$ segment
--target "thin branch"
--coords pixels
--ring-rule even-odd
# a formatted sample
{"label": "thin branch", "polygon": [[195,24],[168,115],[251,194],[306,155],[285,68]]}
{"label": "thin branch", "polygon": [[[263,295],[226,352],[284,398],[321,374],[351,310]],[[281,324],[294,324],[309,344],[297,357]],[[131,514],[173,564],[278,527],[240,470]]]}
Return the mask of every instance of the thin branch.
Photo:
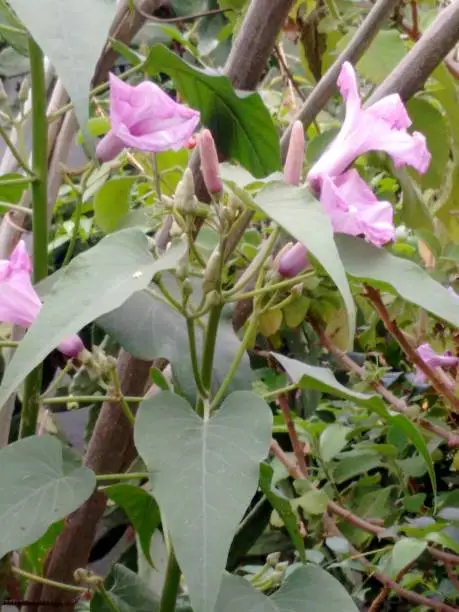
{"label": "thin branch", "polygon": [[[291,71],[287,63],[282,47],[279,42],[274,48],[274,53],[277,59],[279,64],[280,70],[290,87],[296,92],[300,99],[304,102],[306,98],[304,94],[299,86],[296,82],[294,76]],[[294,96],[291,91],[292,100],[294,103]]]}
{"label": "thin branch", "polygon": [[[353,372],[363,380],[366,380],[366,372],[364,368],[360,366],[345,353],[334,344],[317,321],[310,319],[309,321],[319,338],[321,345],[329,351],[349,372]],[[404,400],[396,396],[379,381],[368,381],[368,383],[376,392],[380,394],[387,403],[396,411],[404,415],[408,410],[408,406]],[[419,424],[425,429],[447,441],[450,447],[454,447],[459,446],[459,434],[451,432],[424,419],[419,419]]]}
{"label": "thin branch", "polygon": [[387,330],[397,342],[410,362],[417,366],[427,377],[438,394],[447,399],[454,412],[459,413],[459,399],[456,397],[453,389],[445,383],[435,370],[423,361],[416,352],[415,348],[411,345],[385,306],[378,291],[367,285],[365,287],[365,295],[369,300],[385,326]]}
{"label": "thin branch", "polygon": [[303,476],[308,477],[308,470],[303,449],[296,432],[295,427],[290,412],[287,396],[281,394],[277,401],[281,410],[285,422],[292,447],[300,471]]}
{"label": "thin branch", "polygon": [[367,49],[395,7],[399,4],[399,0],[378,0],[361,25],[357,30],[349,43],[326,73],[320,80],[309,95],[306,101],[282,137],[281,142],[282,154],[285,159],[291,132],[294,121],[301,120],[306,129],[314,120],[336,90],[336,84],[342,64],[347,61],[355,64]]}

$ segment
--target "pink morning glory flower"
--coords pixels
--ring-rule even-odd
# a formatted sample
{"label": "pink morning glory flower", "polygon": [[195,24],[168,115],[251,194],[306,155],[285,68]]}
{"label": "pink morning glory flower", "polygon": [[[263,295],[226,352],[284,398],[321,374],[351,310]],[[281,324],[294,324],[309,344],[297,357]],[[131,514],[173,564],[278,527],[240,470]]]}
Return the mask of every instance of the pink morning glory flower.
{"label": "pink morning glory flower", "polygon": [[354,168],[336,177],[324,176],[320,196],[320,200],[324,209],[330,217],[334,231],[354,236],[363,235],[367,241],[379,247],[390,241],[394,238],[393,211],[391,203],[378,200],[371,189],[359,175]]}
{"label": "pink morning glory flower", "polygon": [[97,157],[103,161],[108,161],[114,158],[125,148],[132,148],[144,151],[157,152],[168,150],[178,150],[186,146],[197,127],[200,120],[199,112],[176,102],[164,92],[155,84],[149,81],[145,81],[136,86],[129,85],[111,73],[109,77],[110,87],[110,112],[111,130],[98,144],[96,152]]}
{"label": "pink morning glory flower", "polygon": [[[442,354],[436,353],[428,343],[424,343],[417,348],[416,351],[417,355],[431,368],[442,367],[450,367],[459,364],[459,358],[454,356],[448,351]],[[417,366],[415,377],[416,382],[424,382],[426,378],[425,374]]]}
{"label": "pink morning glory flower", "polygon": [[407,164],[413,167],[421,173],[425,173],[429,165],[431,156],[426,146],[426,139],[420,132],[408,133],[407,129],[412,123],[398,94],[393,94],[385,97],[366,109],[362,108],[356,75],[353,66],[348,62],[344,62],[337,83],[346,104],[345,119],[338,135],[311,169],[308,175],[309,183],[318,191],[325,176],[337,176],[346,170],[358,156],[371,151],[382,151],[390,155],[397,168]]}
{"label": "pink morning glory flower", "polygon": [[309,266],[309,261],[307,255],[307,249],[299,242],[285,250],[282,251],[279,255],[278,261],[275,261],[280,275],[286,278],[292,278],[296,276]]}
{"label": "pink morning glory flower", "polygon": [[[31,278],[32,265],[25,244],[22,239],[14,249],[9,260],[0,260],[0,321],[25,328],[29,327],[37,317],[42,307],[41,301],[32,285]],[[75,334],[61,343],[58,348],[65,355],[69,357],[77,357],[85,348],[79,336]]]}

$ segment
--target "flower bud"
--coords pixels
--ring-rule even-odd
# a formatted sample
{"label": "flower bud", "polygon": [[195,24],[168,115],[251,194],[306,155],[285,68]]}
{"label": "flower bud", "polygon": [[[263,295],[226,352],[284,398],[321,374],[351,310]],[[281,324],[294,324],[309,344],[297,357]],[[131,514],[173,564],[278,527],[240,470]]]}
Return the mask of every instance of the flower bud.
{"label": "flower bud", "polygon": [[274,568],[280,561],[280,552],[275,552],[268,554],[266,558],[266,563],[272,567]]}
{"label": "flower bud", "polygon": [[188,167],[185,171],[181,180],[177,186],[174,197],[175,206],[178,211],[185,213],[193,213],[196,209],[195,186],[192,171]]}
{"label": "flower bud", "polygon": [[292,128],[287,155],[284,167],[284,178],[285,182],[291,185],[300,185],[305,153],[305,142],[304,129],[302,123],[299,121],[295,121]]}
{"label": "flower bud", "polygon": [[30,85],[29,78],[25,77],[22,82],[19,89],[18,94],[18,100],[21,104],[25,104],[27,100],[29,95]]}
{"label": "flower bud", "polygon": [[307,249],[301,243],[297,243],[287,251],[282,254],[278,261],[278,272],[283,277],[292,278],[300,273],[310,264],[307,255]]}
{"label": "flower bud", "polygon": [[201,162],[201,169],[206,187],[211,194],[215,193],[219,193],[223,190],[223,185],[221,180],[219,162],[214,140],[210,131],[206,129],[199,135],[199,142]]}
{"label": "flower bud", "polygon": [[216,288],[218,281],[219,283],[220,277],[221,254],[219,249],[217,247],[211,255],[208,261],[204,274],[202,287],[205,294]]}

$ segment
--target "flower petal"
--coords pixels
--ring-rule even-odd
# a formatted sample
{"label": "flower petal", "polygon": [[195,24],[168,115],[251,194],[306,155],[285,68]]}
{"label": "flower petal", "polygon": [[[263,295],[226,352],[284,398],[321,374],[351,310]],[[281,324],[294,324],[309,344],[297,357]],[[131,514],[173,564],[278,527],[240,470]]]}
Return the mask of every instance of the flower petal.
{"label": "flower petal", "polygon": [[29,272],[22,270],[11,270],[7,278],[0,280],[0,321],[11,324],[20,326],[25,328],[29,327],[38,315],[42,306],[41,302],[32,285]]}
{"label": "flower petal", "polygon": [[400,130],[408,128],[412,122],[400,97],[398,94],[392,94],[384,97],[364,111],[365,114],[379,120],[383,120],[392,129]]}

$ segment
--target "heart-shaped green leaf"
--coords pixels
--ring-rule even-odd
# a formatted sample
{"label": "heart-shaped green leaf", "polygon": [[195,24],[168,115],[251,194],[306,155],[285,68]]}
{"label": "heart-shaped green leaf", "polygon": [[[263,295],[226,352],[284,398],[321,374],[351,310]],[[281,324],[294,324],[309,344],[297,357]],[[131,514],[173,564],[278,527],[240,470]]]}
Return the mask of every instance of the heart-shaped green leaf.
{"label": "heart-shaped green leaf", "polygon": [[260,462],[267,454],[271,437],[272,415],[268,405],[254,393],[241,391],[229,395],[217,413],[206,419],[201,419],[184,399],[170,392],[164,392],[141,403],[135,425],[134,434],[136,446],[151,473],[152,490],[171,535],[173,546],[188,587],[194,612],[212,612],[217,598],[230,545],[238,524],[257,488]]}

